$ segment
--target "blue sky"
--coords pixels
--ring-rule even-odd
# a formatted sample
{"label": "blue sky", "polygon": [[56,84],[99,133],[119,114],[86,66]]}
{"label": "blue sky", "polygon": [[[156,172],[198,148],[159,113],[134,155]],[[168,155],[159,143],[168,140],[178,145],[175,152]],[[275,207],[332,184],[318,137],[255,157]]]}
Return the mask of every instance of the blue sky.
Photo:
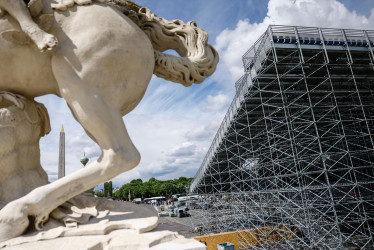
{"label": "blue sky", "polygon": [[[206,30],[209,35],[209,43],[217,49],[220,55],[220,61],[215,74],[203,83],[186,88],[179,84],[169,82],[154,76],[142,101],[135,110],[124,118],[129,133],[134,143],[142,155],[142,159],[138,167],[113,179],[115,186],[119,186],[135,178],[147,180],[151,177],[162,179],[178,178],[180,176],[193,177],[200,165],[235,93],[234,83],[243,73],[241,57],[266,29],[269,24],[274,24],[366,29],[374,29],[374,0],[368,0],[253,0],[157,0],[134,0],[140,5],[147,7],[154,13],[169,20],[180,19],[186,22],[192,20],[197,22],[198,26]],[[46,105],[51,117],[52,132],[41,140],[41,162],[51,181],[56,180],[58,159],[58,141],[61,125],[64,124],[66,135],[66,174],[72,173],[82,167],[79,161],[84,151],[91,161],[99,157],[101,151],[85,134],[79,124],[75,121],[63,100],[53,96],[47,96],[36,99]]]}

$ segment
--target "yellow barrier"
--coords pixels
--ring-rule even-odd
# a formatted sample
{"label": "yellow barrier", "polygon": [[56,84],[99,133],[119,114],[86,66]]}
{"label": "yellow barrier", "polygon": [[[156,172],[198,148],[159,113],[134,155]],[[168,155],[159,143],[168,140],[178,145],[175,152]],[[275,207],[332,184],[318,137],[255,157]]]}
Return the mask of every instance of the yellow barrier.
{"label": "yellow barrier", "polygon": [[235,249],[244,249],[254,245],[261,244],[266,244],[278,241],[282,241],[286,239],[292,239],[296,238],[295,232],[295,228],[291,228],[288,226],[277,226],[276,228],[273,226],[270,226],[257,229],[252,229],[222,233],[208,235],[198,236],[194,237],[195,239],[207,244],[207,250],[217,250],[217,244],[229,242],[235,245]]}
{"label": "yellow barrier", "polygon": [[236,231],[232,232],[229,232],[216,234],[193,237],[197,240],[201,241],[202,243],[206,243],[207,247],[207,250],[217,250],[217,244],[228,242],[229,242],[235,245],[235,249],[239,249],[238,233]]}

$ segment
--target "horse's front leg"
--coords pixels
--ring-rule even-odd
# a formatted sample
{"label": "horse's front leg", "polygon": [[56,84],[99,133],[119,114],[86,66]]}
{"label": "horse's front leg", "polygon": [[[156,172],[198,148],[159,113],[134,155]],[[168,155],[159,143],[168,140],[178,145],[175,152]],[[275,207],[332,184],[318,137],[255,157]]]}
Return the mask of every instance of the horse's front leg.
{"label": "horse's front leg", "polygon": [[[97,86],[97,82],[88,82],[73,71],[70,64],[61,56],[53,60],[55,76],[59,84],[61,95],[64,97],[78,122],[80,123],[93,140],[97,142],[103,152],[97,161],[65,177],[47,185],[37,188],[25,196],[15,201],[10,203],[0,211],[0,228],[5,229],[0,231],[0,241],[15,237],[23,233],[28,224],[27,216],[31,216],[35,217],[35,225],[38,230],[47,219],[50,212],[64,202],[88,189],[92,188],[101,183],[110,179],[123,172],[133,168],[140,162],[140,154],[134,146],[130,139],[123,121],[120,110],[113,104],[112,100],[107,100],[103,98],[102,89],[92,86]],[[17,230],[13,230],[14,226],[17,226]]]}

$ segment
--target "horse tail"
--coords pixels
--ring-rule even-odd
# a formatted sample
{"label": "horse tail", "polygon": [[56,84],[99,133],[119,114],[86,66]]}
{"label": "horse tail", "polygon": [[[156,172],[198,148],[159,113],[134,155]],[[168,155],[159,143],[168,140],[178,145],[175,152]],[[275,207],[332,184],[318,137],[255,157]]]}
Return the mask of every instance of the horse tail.
{"label": "horse tail", "polygon": [[[207,32],[197,27],[195,22],[188,22],[187,24],[180,20],[169,21],[163,18],[159,18],[148,9],[137,5],[131,1],[127,0],[120,10],[139,26],[146,34],[150,40],[154,49],[155,59],[155,64],[154,73],[159,77],[188,86],[194,83],[201,83],[215,71],[219,58],[218,54],[214,48],[208,44],[208,37]],[[179,57],[162,52],[170,49],[175,50],[179,55]],[[116,7],[119,8],[119,2],[123,2],[123,0],[108,0],[115,3]]]}

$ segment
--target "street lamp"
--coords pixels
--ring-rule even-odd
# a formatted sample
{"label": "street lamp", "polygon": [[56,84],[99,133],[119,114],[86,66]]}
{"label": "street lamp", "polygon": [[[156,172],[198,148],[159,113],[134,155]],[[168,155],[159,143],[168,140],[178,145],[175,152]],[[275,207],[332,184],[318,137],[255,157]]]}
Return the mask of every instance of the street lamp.
{"label": "street lamp", "polygon": [[[88,156],[87,158],[85,154],[84,152],[84,154],[80,159],[80,161],[83,165],[85,167],[89,160]],[[84,192],[83,194],[89,196],[93,196],[93,192],[94,188],[90,189]]]}

